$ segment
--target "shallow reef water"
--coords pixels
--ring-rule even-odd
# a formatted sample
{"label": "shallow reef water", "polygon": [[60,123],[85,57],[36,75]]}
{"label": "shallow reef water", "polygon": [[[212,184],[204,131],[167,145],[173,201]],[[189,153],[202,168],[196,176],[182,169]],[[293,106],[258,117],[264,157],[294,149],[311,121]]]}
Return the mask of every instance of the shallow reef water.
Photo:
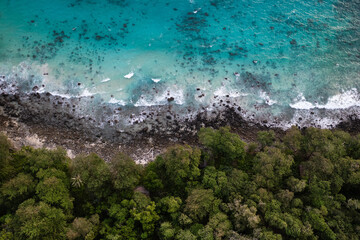
{"label": "shallow reef water", "polygon": [[[314,111],[321,112],[318,120],[328,124],[339,119],[341,110],[360,107],[360,2],[356,0],[318,0],[314,1],[284,0],[183,0],[179,1],[157,0],[51,0],[0,0],[0,81],[24,93],[37,92],[47,92],[67,98],[79,97],[96,99],[92,101],[86,101],[88,110],[99,104],[132,107],[175,105],[179,108],[204,109],[211,112],[228,104],[235,106],[242,115],[254,119],[278,119],[290,122],[311,118]],[[4,86],[2,91],[9,91]]]}

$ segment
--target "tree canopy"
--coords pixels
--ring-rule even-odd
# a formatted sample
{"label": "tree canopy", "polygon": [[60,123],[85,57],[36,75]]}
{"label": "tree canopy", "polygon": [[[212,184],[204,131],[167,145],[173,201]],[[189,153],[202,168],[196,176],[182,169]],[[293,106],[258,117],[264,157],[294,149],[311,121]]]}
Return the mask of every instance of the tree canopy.
{"label": "tree canopy", "polygon": [[72,240],[119,239],[209,240],[294,239],[360,239],[360,136],[353,136],[346,132],[309,128],[301,130],[294,127],[280,135],[272,131],[259,131],[257,142],[246,143],[228,127],[217,130],[209,128],[199,130],[199,146],[177,145],[171,147],[144,166],[137,165],[131,158],[121,153],[106,162],[96,154],[80,155],[70,160],[63,149],[47,150],[27,147],[15,150],[5,136],[0,135],[0,240],[17,239],[68,239]]}

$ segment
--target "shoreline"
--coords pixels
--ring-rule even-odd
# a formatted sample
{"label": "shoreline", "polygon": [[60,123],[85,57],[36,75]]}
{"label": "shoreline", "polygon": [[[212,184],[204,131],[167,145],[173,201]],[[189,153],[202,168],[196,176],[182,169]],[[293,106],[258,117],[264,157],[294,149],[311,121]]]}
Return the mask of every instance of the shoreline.
{"label": "shoreline", "polygon": [[[128,116],[134,116],[132,123],[119,130],[118,126],[108,122],[103,122],[99,125],[104,118],[94,119],[88,116],[81,116],[72,113],[80,110],[85,99],[78,98],[66,99],[46,93],[34,93],[28,94],[10,94],[4,93],[0,94],[0,131],[6,134],[13,141],[15,146],[20,147],[26,145],[37,147],[53,148],[60,146],[66,149],[70,157],[93,152],[108,160],[118,152],[123,152],[131,156],[137,163],[144,164],[152,160],[171,145],[180,144],[198,145],[196,134],[201,127],[210,127],[217,128],[227,125],[246,142],[255,141],[258,131],[273,129],[277,135],[282,135],[285,131],[279,127],[271,127],[245,120],[232,106],[224,107],[216,117],[210,117],[205,113],[200,112],[192,119],[179,119],[175,105],[140,108],[134,109],[122,109],[117,112],[110,107],[102,106],[97,108],[102,110],[107,114],[113,112],[121,117]],[[357,116],[351,114],[333,128],[349,131],[353,134],[360,132],[360,121]],[[134,117],[143,115],[146,109],[146,120],[137,123]]]}
{"label": "shoreline", "polygon": [[[132,157],[134,161],[140,164],[145,164],[150,161],[154,160],[156,156],[163,152],[169,147],[178,144],[199,145],[196,134],[185,134],[178,138],[178,134],[168,135],[164,136],[160,134],[142,134],[130,141],[123,142],[94,136],[89,137],[86,133],[76,130],[61,128],[47,124],[42,124],[22,121],[18,118],[6,116],[0,113],[0,132],[6,134],[17,149],[23,146],[31,146],[37,148],[43,148],[53,149],[57,147],[63,147],[67,152],[69,157],[73,158],[79,154],[88,154],[94,152],[106,160],[110,160],[117,152],[122,152]],[[251,126],[247,125],[240,127],[232,127],[232,131],[238,133],[244,141],[248,142],[255,141],[257,132],[261,130],[265,130],[269,128],[258,126]],[[207,127],[211,126],[217,128],[226,124],[207,123]],[[280,129],[277,129],[278,134],[284,132]]]}
{"label": "shoreline", "polygon": [[[89,118],[71,115],[66,105],[80,103],[78,99],[65,99],[45,93],[34,93],[26,95],[18,94],[4,94],[0,95],[0,131],[6,134],[14,143],[18,147],[26,145],[37,147],[53,148],[60,146],[66,149],[70,157],[83,153],[95,152],[108,161],[118,151],[128,154],[138,163],[143,164],[152,160],[171,145],[180,144],[198,145],[197,132],[201,127],[212,127],[217,128],[221,126],[230,125],[233,131],[238,133],[245,141],[250,142],[255,140],[257,131],[269,129],[268,127],[250,123],[241,118],[233,109],[229,108],[216,117],[210,120],[205,115],[199,114],[192,120],[181,121],[176,118],[176,110],[172,110],[172,105],[158,108],[157,118],[138,123],[135,122],[124,131],[120,131],[110,124],[100,127],[96,126],[96,121],[89,121]],[[156,112],[155,108],[147,107],[148,112]],[[128,115],[126,108],[121,114]]]}

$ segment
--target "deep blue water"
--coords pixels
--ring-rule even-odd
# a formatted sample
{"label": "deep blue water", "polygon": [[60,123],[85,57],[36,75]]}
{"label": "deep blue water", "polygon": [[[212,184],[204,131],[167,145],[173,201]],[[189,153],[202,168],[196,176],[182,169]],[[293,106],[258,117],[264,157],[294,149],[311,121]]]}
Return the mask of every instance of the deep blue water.
{"label": "deep blue water", "polygon": [[176,104],[195,109],[202,107],[215,109],[220,98],[229,98],[245,111],[259,115],[266,114],[272,117],[283,117],[294,109],[332,109],[360,106],[358,93],[360,85],[360,2],[356,0],[318,0],[314,1],[276,0],[189,0],[174,1],[156,0],[51,0],[0,0],[0,75],[4,75],[7,82],[15,82],[23,92],[46,91],[69,97],[92,95],[110,104],[142,106]]}

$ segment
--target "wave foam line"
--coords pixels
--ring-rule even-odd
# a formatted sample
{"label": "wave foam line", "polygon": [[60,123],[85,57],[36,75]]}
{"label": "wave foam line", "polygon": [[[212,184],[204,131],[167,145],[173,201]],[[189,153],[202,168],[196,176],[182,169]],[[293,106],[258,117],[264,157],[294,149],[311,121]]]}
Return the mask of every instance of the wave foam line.
{"label": "wave foam line", "polygon": [[302,93],[297,97],[298,101],[292,104],[289,104],[291,108],[298,109],[305,109],[307,110],[316,108],[321,109],[344,109],[356,106],[360,106],[360,96],[356,88],[352,88],[352,89],[344,92],[340,94],[335,95],[329,98],[326,104],[320,105],[322,104],[314,104],[306,100]]}

